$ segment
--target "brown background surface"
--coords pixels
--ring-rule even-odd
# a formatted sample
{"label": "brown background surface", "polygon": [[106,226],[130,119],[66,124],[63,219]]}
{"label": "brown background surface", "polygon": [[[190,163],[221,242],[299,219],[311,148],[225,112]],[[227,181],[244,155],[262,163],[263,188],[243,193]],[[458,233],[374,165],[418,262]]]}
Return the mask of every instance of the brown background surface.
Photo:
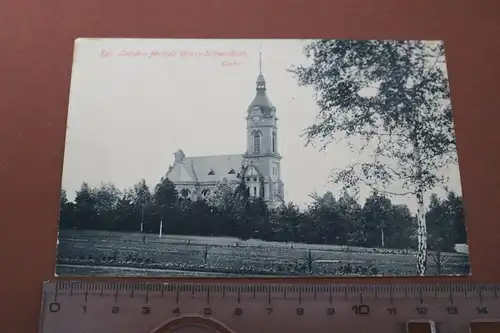
{"label": "brown background surface", "polygon": [[500,77],[500,40],[497,36],[500,4],[497,0],[467,1],[417,0],[283,0],[283,6],[279,1],[261,0],[106,1],[98,0],[57,1],[53,0],[2,0],[0,4],[0,262],[2,269],[0,291],[0,332],[33,333],[37,330],[42,282],[53,277],[60,187],[73,46],[76,37],[210,37],[217,38],[262,37],[380,39],[439,39],[445,41],[456,128],[472,266],[472,276],[465,278],[396,279],[392,278],[331,279],[336,282],[392,283],[397,282],[500,282],[500,227],[498,223],[500,172],[500,93],[498,81]]}

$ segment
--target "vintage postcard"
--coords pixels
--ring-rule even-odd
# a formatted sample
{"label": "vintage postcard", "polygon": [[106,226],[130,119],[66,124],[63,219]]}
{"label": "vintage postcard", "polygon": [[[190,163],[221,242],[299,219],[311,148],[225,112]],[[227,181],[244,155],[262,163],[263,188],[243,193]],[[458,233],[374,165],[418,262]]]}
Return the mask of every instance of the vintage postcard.
{"label": "vintage postcard", "polygon": [[56,274],[63,276],[212,276],[253,277],[469,275],[470,269],[465,221],[444,45],[440,41],[340,40],[92,39],[79,38],[75,43],[61,195]]}

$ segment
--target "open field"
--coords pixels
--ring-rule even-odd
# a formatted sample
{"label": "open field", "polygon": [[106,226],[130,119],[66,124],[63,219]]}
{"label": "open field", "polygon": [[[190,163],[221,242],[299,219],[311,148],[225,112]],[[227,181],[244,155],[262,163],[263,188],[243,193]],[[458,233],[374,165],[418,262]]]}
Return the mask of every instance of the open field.
{"label": "open field", "polygon": [[[161,237],[153,234],[129,233],[96,231],[61,230],[59,236],[58,256],[56,274],[61,275],[132,275],[169,276],[183,275],[210,276],[248,275],[258,276],[287,276],[322,275],[336,276],[359,275],[415,275],[415,253],[409,250],[376,249],[330,245],[314,245],[291,243],[268,242],[257,240],[242,241],[234,238],[224,237],[210,237],[175,235],[165,235]],[[468,270],[468,255],[455,253],[442,253],[441,275],[467,274]],[[437,271],[436,261],[432,255],[429,258],[429,275],[435,275]]]}

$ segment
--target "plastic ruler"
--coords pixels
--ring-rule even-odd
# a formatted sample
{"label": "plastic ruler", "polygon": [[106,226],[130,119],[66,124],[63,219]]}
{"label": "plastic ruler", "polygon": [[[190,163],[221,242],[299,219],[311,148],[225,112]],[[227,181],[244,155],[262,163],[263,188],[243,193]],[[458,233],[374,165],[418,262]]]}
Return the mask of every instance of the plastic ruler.
{"label": "plastic ruler", "polygon": [[40,333],[216,333],[278,333],[282,332],[293,333],[383,333],[470,333],[500,333],[500,285],[382,285],[248,284],[235,282],[227,283],[155,283],[68,281],[46,282],[43,289],[42,313],[40,327]]}

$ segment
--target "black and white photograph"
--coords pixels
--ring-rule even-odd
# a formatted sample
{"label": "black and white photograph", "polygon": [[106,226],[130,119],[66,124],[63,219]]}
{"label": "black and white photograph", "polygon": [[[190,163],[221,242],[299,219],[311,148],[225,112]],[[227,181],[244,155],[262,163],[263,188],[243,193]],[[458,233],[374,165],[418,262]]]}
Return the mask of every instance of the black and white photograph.
{"label": "black and white photograph", "polygon": [[393,40],[209,39],[157,39],[77,38],[74,49],[61,188],[56,276],[257,277],[377,276],[443,276],[471,274],[459,165],[444,42],[439,41]]}

